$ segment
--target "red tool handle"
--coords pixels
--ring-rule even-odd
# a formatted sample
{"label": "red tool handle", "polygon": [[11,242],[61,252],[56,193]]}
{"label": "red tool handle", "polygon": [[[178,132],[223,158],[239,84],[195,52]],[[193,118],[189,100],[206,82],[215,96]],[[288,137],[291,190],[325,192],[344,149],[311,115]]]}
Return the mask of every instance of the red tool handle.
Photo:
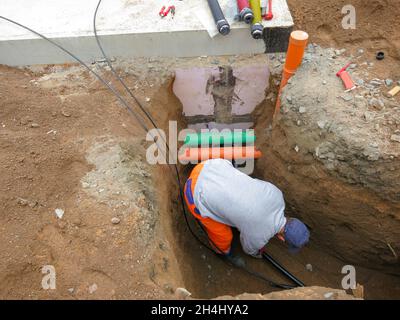
{"label": "red tool handle", "polygon": [[344,70],[344,71],[341,72],[339,76],[342,80],[344,84],[346,90],[350,91],[356,88],[355,84],[348,72]]}
{"label": "red tool handle", "polygon": [[336,76],[341,78],[341,80],[342,80],[346,90],[352,90],[357,87],[356,86],[349,73],[346,71],[349,66],[350,66],[351,62],[337,72]]}
{"label": "red tool handle", "polygon": [[339,77],[340,77],[341,72],[342,73],[350,66],[351,62],[349,63],[344,67],[337,72],[336,76]]}

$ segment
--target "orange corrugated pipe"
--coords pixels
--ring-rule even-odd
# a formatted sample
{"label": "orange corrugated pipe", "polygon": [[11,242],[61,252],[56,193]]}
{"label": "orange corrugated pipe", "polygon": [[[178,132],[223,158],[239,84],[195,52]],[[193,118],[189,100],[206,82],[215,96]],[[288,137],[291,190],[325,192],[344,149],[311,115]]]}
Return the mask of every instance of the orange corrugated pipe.
{"label": "orange corrugated pipe", "polygon": [[179,161],[203,161],[209,159],[221,158],[230,160],[237,159],[235,160],[244,159],[257,159],[261,157],[262,153],[253,146],[248,146],[244,147],[239,146],[235,147],[209,147],[189,148],[185,149],[183,153],[179,155]]}
{"label": "orange corrugated pipe", "polygon": [[276,105],[275,114],[279,113],[281,103],[280,99],[280,95],[282,90],[286,85],[288,81],[295,73],[297,69],[301,64],[307,44],[309,37],[307,33],[303,31],[298,30],[292,32],[290,36],[285,65],[283,71],[282,78],[279,91]]}

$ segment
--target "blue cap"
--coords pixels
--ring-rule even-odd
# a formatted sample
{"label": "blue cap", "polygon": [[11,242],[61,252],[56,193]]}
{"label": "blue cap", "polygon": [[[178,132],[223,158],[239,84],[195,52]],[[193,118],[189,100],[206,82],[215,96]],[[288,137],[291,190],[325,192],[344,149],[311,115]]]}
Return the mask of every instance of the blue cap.
{"label": "blue cap", "polygon": [[284,233],[285,240],[289,246],[289,251],[296,252],[301,248],[308,243],[310,233],[305,224],[298,219],[294,218],[289,218],[285,226]]}

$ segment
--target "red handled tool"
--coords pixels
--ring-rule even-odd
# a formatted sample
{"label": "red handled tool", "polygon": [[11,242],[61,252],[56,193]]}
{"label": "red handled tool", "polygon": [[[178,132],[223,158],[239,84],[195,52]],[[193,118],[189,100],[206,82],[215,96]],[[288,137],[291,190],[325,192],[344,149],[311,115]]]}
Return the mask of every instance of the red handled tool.
{"label": "red handled tool", "polygon": [[347,65],[337,72],[336,76],[341,78],[344,84],[346,91],[350,91],[356,88],[356,86],[350,75],[347,71],[347,69],[350,65],[352,63],[348,63]]}
{"label": "red handled tool", "polygon": [[159,14],[162,18],[163,17],[165,8],[167,7],[163,6],[160,11]]}

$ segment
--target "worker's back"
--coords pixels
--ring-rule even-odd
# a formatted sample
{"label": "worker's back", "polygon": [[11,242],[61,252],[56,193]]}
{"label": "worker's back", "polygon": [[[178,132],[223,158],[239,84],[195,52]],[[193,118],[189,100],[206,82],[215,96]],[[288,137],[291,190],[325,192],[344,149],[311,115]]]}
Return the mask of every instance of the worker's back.
{"label": "worker's back", "polygon": [[241,241],[244,249],[248,254],[256,255],[261,248],[283,227],[286,221],[284,214],[284,210],[285,206],[283,196],[280,190],[270,183],[256,179],[251,178],[233,167],[229,160],[217,159],[204,161],[204,166],[197,181],[194,192],[194,202],[203,217],[208,217],[219,222],[238,228],[241,234]]}

